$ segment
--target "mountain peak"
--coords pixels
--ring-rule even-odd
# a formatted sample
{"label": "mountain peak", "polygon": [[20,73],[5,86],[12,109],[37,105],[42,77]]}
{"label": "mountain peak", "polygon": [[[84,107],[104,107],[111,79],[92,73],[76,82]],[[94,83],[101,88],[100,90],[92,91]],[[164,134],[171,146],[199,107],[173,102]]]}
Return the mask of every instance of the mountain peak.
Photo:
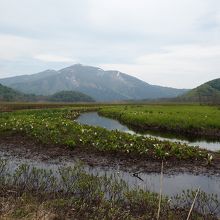
{"label": "mountain peak", "polygon": [[83,67],[84,65],[80,63],[76,63],[76,64],[70,66],[70,68],[73,67]]}
{"label": "mountain peak", "polygon": [[56,70],[52,69],[46,69],[46,70],[42,72],[56,72]]}

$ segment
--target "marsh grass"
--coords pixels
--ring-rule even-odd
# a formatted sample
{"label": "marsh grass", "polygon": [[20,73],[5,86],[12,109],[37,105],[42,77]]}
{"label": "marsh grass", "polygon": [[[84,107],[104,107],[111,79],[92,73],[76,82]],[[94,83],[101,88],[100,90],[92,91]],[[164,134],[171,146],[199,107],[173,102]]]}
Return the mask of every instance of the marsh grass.
{"label": "marsh grass", "polygon": [[[83,166],[79,164],[72,167],[61,167],[56,171],[40,169],[26,164],[18,166],[13,172],[8,170],[7,161],[0,160],[0,218],[33,219],[42,219],[48,217],[59,219],[73,218],[80,219],[156,219],[158,207],[158,194],[143,190],[138,188],[130,190],[126,183],[114,175],[109,177],[105,176],[99,176],[86,173]],[[189,210],[195,195],[195,191],[188,190],[172,198],[162,196],[161,200],[160,219],[186,219]],[[217,219],[220,209],[218,198],[214,195],[208,195],[203,192],[199,194],[192,212],[192,219]]]}
{"label": "marsh grass", "polygon": [[191,147],[185,144],[176,143],[167,141],[163,141],[153,138],[127,134],[116,130],[114,131],[109,131],[103,128],[85,125],[81,125],[74,121],[82,112],[94,110],[94,108],[85,108],[71,108],[42,110],[29,110],[6,113],[2,113],[0,116],[0,135],[8,134],[12,135],[19,134],[25,135],[32,138],[37,141],[46,145],[49,144],[63,146],[67,146],[71,148],[87,149],[109,153],[120,153],[124,155],[130,155],[140,157],[146,157],[157,160],[167,159],[196,160],[206,160],[208,152],[197,147]]}
{"label": "marsh grass", "polygon": [[218,106],[210,106],[188,105],[177,105],[173,104],[167,105],[166,104],[162,105],[144,105],[120,106],[104,107],[100,109],[99,113],[104,116],[116,119],[125,124],[133,128],[141,131],[148,130],[166,132],[172,132],[183,135],[196,135],[196,136],[200,135],[209,137],[214,139],[218,134],[218,139],[220,135],[220,111]]}

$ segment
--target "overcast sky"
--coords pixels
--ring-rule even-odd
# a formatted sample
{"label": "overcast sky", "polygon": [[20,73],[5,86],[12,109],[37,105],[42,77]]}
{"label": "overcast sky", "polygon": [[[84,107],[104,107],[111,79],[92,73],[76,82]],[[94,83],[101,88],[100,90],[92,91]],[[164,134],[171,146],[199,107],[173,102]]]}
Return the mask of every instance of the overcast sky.
{"label": "overcast sky", "polygon": [[59,69],[77,63],[101,67],[106,70],[112,69],[121,71],[137,77],[149,83],[180,88],[191,88],[211,79],[220,78],[220,0],[0,0],[0,78],[17,75],[35,73],[47,69]]}

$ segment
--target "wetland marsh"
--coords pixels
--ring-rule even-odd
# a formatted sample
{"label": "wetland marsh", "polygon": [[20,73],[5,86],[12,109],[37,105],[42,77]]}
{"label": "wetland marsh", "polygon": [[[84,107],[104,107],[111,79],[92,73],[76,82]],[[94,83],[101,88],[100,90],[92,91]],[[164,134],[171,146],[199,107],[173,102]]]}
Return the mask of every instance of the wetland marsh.
{"label": "wetland marsh", "polygon": [[[143,202],[143,195],[145,195],[144,201],[150,205],[153,214],[147,214],[142,210],[129,210],[128,216],[135,217],[155,218],[156,206],[152,206],[157,200],[160,189],[160,177],[161,161],[164,161],[163,192],[164,204],[166,204],[166,195],[176,201],[170,206],[165,205],[166,220],[175,218],[184,219],[197,189],[201,188],[200,199],[195,207],[192,219],[197,219],[199,215],[203,219],[214,219],[219,215],[220,169],[220,156],[218,150],[218,136],[210,142],[210,135],[204,142],[191,142],[185,140],[160,137],[147,133],[144,128],[140,134],[134,127],[132,118],[127,124],[125,118],[132,115],[143,117],[144,113],[137,113],[137,109],[144,112],[148,108],[158,110],[159,106],[146,106],[125,105],[111,106],[100,105],[95,106],[88,106],[64,107],[57,109],[23,110],[0,113],[0,135],[1,159],[7,160],[9,176],[13,174],[23,164],[52,172],[56,176],[60,167],[75,167],[81,160],[83,164],[83,176],[88,175],[87,178],[97,179],[99,185],[99,178],[114,178],[111,184],[120,183],[120,203],[116,203],[122,212],[127,212],[123,204],[129,199],[125,195],[136,192],[131,198],[137,200],[132,202]],[[210,117],[214,110],[216,118],[219,111],[217,107],[207,107],[192,106],[189,110],[189,114],[196,110],[192,117],[199,117],[199,111],[207,109],[212,112],[206,117]],[[218,120],[209,119],[209,123],[203,122],[197,130],[212,129],[218,133]],[[38,201],[38,197],[20,186],[14,191],[27,194]],[[168,111],[172,111],[178,107],[172,105],[163,107]],[[102,201],[106,205],[115,201],[102,197]],[[143,119],[138,125],[144,127],[148,119]],[[88,201],[80,201],[79,205],[88,206]],[[169,118],[178,124],[182,120],[175,118]],[[87,179],[86,186],[90,187],[94,184]],[[50,203],[52,198],[48,195],[45,201]],[[111,215],[119,216],[119,212],[115,210]],[[89,189],[78,188],[82,193]],[[96,192],[95,188],[90,188],[92,194]],[[185,112],[188,106],[182,106]],[[180,210],[178,214],[172,211]],[[8,198],[14,197],[9,193]],[[59,196],[63,200],[62,192]],[[10,191],[11,186],[7,185],[8,189]],[[90,214],[94,213],[88,208]],[[74,201],[79,198],[74,196]],[[198,146],[192,147],[193,143]],[[201,114],[202,119],[205,114]],[[99,203],[99,207],[104,205]],[[211,209],[206,208],[211,205]],[[18,200],[22,198],[17,196]]]}

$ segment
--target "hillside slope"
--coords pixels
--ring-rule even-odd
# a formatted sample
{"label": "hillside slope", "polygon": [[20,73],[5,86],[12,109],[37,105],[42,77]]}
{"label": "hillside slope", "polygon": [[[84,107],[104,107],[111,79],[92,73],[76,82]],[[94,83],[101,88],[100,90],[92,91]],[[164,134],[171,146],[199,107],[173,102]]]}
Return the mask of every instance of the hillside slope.
{"label": "hillside slope", "polygon": [[29,94],[25,94],[23,93],[2,85],[0,83],[0,101],[25,101],[23,102],[28,101],[34,102],[36,101],[63,102],[94,102],[94,100],[89,96],[79,92],[71,91],[62,91],[49,96],[40,96]]}
{"label": "hillside slope", "polygon": [[47,97],[46,99],[47,101],[58,102],[94,102],[94,101],[91,97],[80,92],[70,91],[60,91],[62,92],[58,92],[52,95]]}
{"label": "hillside slope", "polygon": [[203,102],[216,103],[220,103],[220,78],[213,80],[203,84],[190,91],[183,95],[177,98],[180,99],[178,100],[197,102]]}
{"label": "hillside slope", "polygon": [[8,87],[4,86],[0,84],[0,101],[36,101],[37,99],[38,98],[34,95],[28,94],[24,94]]}

